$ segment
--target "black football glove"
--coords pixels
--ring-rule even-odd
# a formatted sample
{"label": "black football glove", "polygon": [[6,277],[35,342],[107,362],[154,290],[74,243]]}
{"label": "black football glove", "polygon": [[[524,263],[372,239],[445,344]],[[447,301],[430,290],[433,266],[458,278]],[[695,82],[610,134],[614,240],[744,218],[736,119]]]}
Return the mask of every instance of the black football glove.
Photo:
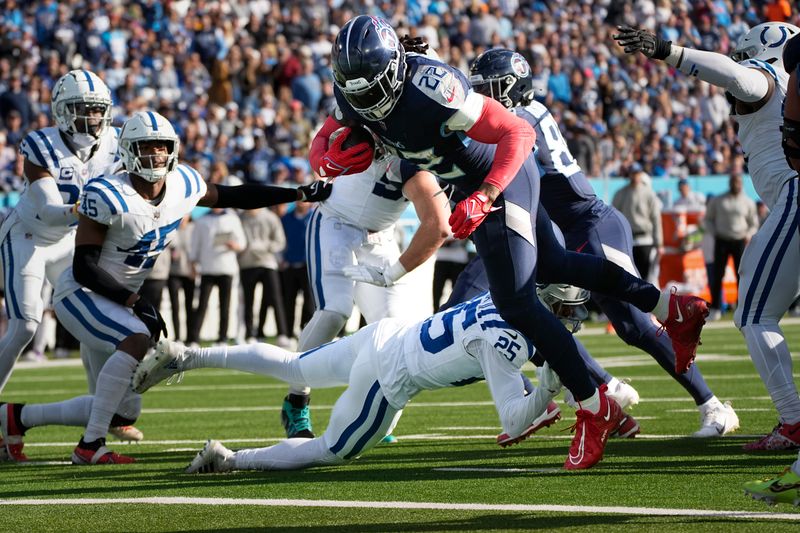
{"label": "black football glove", "polygon": [[165,321],[153,304],[141,296],[134,304],[132,308],[134,315],[138,317],[145,325],[148,329],[154,343],[158,341],[162,332],[167,337],[167,331]]}
{"label": "black football glove", "polygon": [[667,58],[671,51],[671,41],[666,41],[654,34],[646,30],[637,29],[629,26],[617,26],[619,33],[612,36],[624,50],[625,53],[632,54],[640,52],[649,58],[661,60]]}
{"label": "black football glove", "polygon": [[318,202],[326,200],[331,194],[333,185],[321,180],[317,180],[310,184],[298,187],[298,191],[300,192],[301,196],[300,200],[308,202]]}

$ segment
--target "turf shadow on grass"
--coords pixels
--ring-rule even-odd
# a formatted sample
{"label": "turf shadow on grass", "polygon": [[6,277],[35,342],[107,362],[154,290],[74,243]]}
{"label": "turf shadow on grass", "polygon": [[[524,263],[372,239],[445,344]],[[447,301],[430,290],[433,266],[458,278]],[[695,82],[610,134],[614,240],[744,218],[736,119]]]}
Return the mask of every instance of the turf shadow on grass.
{"label": "turf shadow on grass", "polygon": [[[317,531],[328,533],[367,533],[391,531],[396,532],[455,531],[506,531],[563,530],[572,531],[579,528],[593,531],[606,527],[613,531],[623,529],[627,531],[649,526],[660,526],[679,531],[697,530],[734,531],[747,531],[757,527],[756,522],[752,520],[718,517],[649,517],[615,514],[511,513],[481,514],[476,516],[473,512],[459,511],[467,516],[460,519],[426,519],[415,521],[374,521],[368,524],[358,523],[327,525],[321,527],[297,526],[270,526],[258,527],[258,531],[282,533],[293,533]],[[250,528],[217,528],[203,531],[212,531],[220,533],[229,533],[255,530]]]}

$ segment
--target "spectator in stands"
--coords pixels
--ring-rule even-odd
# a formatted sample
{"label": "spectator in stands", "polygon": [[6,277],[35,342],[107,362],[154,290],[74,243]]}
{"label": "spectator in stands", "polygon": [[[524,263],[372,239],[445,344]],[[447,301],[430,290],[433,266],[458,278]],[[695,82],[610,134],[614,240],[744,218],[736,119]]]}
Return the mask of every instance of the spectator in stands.
{"label": "spectator in stands", "polygon": [[[302,294],[303,300],[300,324],[300,330],[304,327],[314,313],[315,306],[308,284],[306,249],[306,240],[305,235],[311,215],[310,209],[311,204],[303,202],[296,202],[292,210],[285,213],[280,217],[286,238],[286,248],[283,253],[283,260],[281,266],[281,281],[284,297],[284,305],[287,315],[287,327],[291,337],[296,338],[295,329],[296,301],[298,294]],[[278,206],[278,213],[287,208]]]}
{"label": "spectator in stands", "polygon": [[[245,210],[240,215],[242,225],[247,242],[247,247],[238,257],[244,304],[244,334],[248,342],[264,338],[267,309],[272,306],[278,334],[276,344],[285,348],[289,346],[289,334],[279,271],[277,254],[286,248],[286,239],[280,218],[271,210],[267,209]],[[256,287],[259,283],[262,289],[257,328],[253,326],[253,309]]]}
{"label": "spectator in stands", "polygon": [[310,116],[314,116],[317,112],[319,108],[319,104],[322,98],[322,81],[315,71],[314,61],[311,56],[311,50],[307,45],[301,48],[302,61],[301,62],[302,69],[301,74],[294,78],[291,83],[291,87],[292,97],[303,105]]}
{"label": "spectator in stands", "polygon": [[630,183],[618,191],[614,196],[612,205],[622,213],[630,223],[633,237],[633,256],[635,265],[642,279],[649,280],[652,265],[663,253],[663,240],[660,202],[650,184],[650,178],[637,164],[631,168],[630,177]]}
{"label": "spectator in stands", "polygon": [[705,211],[706,201],[705,196],[701,193],[692,190],[687,179],[684,178],[679,180],[678,185],[679,196],[674,203],[673,207],[678,208],[682,208],[688,211]]}
{"label": "spectator in stands", "polygon": [[[33,118],[33,111],[31,102],[26,89],[23,85],[22,75],[20,71],[12,71],[10,81],[7,90],[0,95],[0,117],[8,130],[12,130],[10,123],[11,116],[14,115],[19,118],[20,124],[13,130],[21,130],[28,126]],[[12,144],[16,145],[16,141]]]}
{"label": "spectator in stands", "polygon": [[[168,291],[170,299],[173,328],[172,339],[186,339],[187,344],[194,320],[194,298],[196,273],[190,258],[191,236],[194,226],[191,222],[191,216],[187,214],[182,221],[169,246],[170,258],[170,270],[168,280]],[[183,320],[181,320],[181,291],[183,295],[183,307],[184,311]],[[184,324],[185,333],[182,337],[181,324]]]}
{"label": "spectator in stands", "polygon": [[247,241],[239,218],[233,211],[214,207],[209,213],[198,219],[193,230],[190,256],[201,276],[198,305],[194,312],[194,323],[188,339],[190,343],[199,343],[200,335],[213,286],[218,289],[219,303],[219,327],[217,339],[218,344],[228,343],[228,330],[230,310],[231,291],[234,277],[238,275],[237,254],[245,249]]}
{"label": "spectator in stands", "polygon": [[759,226],[761,226],[768,215],[770,210],[763,201],[759,199],[756,202],[756,207]]}
{"label": "spectator in stands", "polygon": [[729,177],[729,192],[715,197],[708,204],[705,219],[705,227],[707,232],[714,236],[714,266],[710,284],[712,300],[709,320],[718,320],[721,316],[721,292],[722,282],[729,257],[733,259],[734,269],[738,278],[739,264],[744,248],[758,228],[758,219],[755,202],[748,197],[743,191],[743,182],[741,174],[735,173]]}
{"label": "spectator in stands", "polygon": [[449,281],[452,288],[459,274],[463,271],[470,259],[466,246],[468,245],[466,241],[452,238],[448,238],[436,253],[436,261],[434,266],[433,281],[432,285],[434,312],[438,312],[443,296],[445,283]]}
{"label": "spectator in stands", "polygon": [[[18,110],[13,109],[7,113],[5,120],[7,143],[13,146],[18,146],[27,132],[24,126],[22,115]],[[2,109],[2,104],[0,104],[0,109]]]}

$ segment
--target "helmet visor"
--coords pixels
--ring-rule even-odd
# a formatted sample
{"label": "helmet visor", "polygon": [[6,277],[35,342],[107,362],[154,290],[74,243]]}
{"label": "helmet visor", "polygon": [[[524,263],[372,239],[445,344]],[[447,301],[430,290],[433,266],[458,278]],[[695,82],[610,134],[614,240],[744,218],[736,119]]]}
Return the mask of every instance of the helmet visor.
{"label": "helmet visor", "polygon": [[105,127],[109,126],[111,121],[110,112],[111,108],[109,104],[98,102],[76,102],[67,106],[73,117],[75,132],[87,134],[94,136],[95,138],[99,137]]}
{"label": "helmet visor", "polygon": [[507,108],[513,107],[514,103],[510,97],[509,93],[516,80],[514,76],[509,74],[500,78],[495,78],[487,79],[480,76],[472,76],[470,80],[475,91],[483,95],[493,99],[501,103]]}
{"label": "helmet visor", "polygon": [[366,86],[353,86],[349,87],[336,82],[345,98],[354,110],[370,119],[380,119],[388,115],[402,92],[402,80],[399,75],[399,59],[394,59],[387,66],[385,70]]}

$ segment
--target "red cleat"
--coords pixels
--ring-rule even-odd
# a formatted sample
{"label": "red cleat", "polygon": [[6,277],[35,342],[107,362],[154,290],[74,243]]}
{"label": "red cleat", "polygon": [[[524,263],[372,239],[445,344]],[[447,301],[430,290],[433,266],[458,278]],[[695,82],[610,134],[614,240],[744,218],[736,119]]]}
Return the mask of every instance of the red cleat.
{"label": "red cleat", "polygon": [[772,432],[755,442],[749,443],[743,446],[743,449],[747,451],[772,451],[795,450],[800,449],[800,423],[792,424],[779,423],[772,431]]}
{"label": "red cleat", "polygon": [[505,448],[521,442],[541,429],[551,426],[561,418],[561,414],[559,406],[555,402],[550,401],[545,411],[538,417],[532,423],[519,437],[512,438],[505,433],[498,435],[496,441],[498,445]]}
{"label": "red cleat", "polygon": [[622,424],[626,416],[617,403],[606,395],[607,386],[603,384],[600,388],[600,409],[597,415],[581,408],[576,412],[577,418],[576,422],[572,427],[575,433],[564,467],[568,470],[588,469],[602,459],[605,446],[609,435],[618,430]]}
{"label": "red cleat", "polygon": [[696,356],[697,347],[700,342],[700,334],[706,318],[709,313],[707,302],[701,298],[689,295],[677,295],[674,286],[670,297],[668,319],[663,322],[661,331],[666,330],[670,337],[676,358],[675,369],[677,373],[681,374],[686,372],[692,364]]}
{"label": "red cleat", "polygon": [[6,460],[21,462],[29,461],[27,457],[23,452],[25,428],[19,419],[22,405],[10,403],[0,405],[0,433],[5,446]]}
{"label": "red cleat", "polygon": [[[129,464],[135,462],[134,457],[125,456],[112,451],[105,446],[105,439],[99,439],[100,442],[95,441],[88,444],[81,439],[78,445],[74,450],[71,459],[73,465],[113,464]],[[96,443],[96,447],[92,445]]]}
{"label": "red cleat", "polygon": [[633,416],[623,412],[624,417],[618,428],[609,436],[612,438],[635,438],[636,435],[640,433],[640,426]]}

